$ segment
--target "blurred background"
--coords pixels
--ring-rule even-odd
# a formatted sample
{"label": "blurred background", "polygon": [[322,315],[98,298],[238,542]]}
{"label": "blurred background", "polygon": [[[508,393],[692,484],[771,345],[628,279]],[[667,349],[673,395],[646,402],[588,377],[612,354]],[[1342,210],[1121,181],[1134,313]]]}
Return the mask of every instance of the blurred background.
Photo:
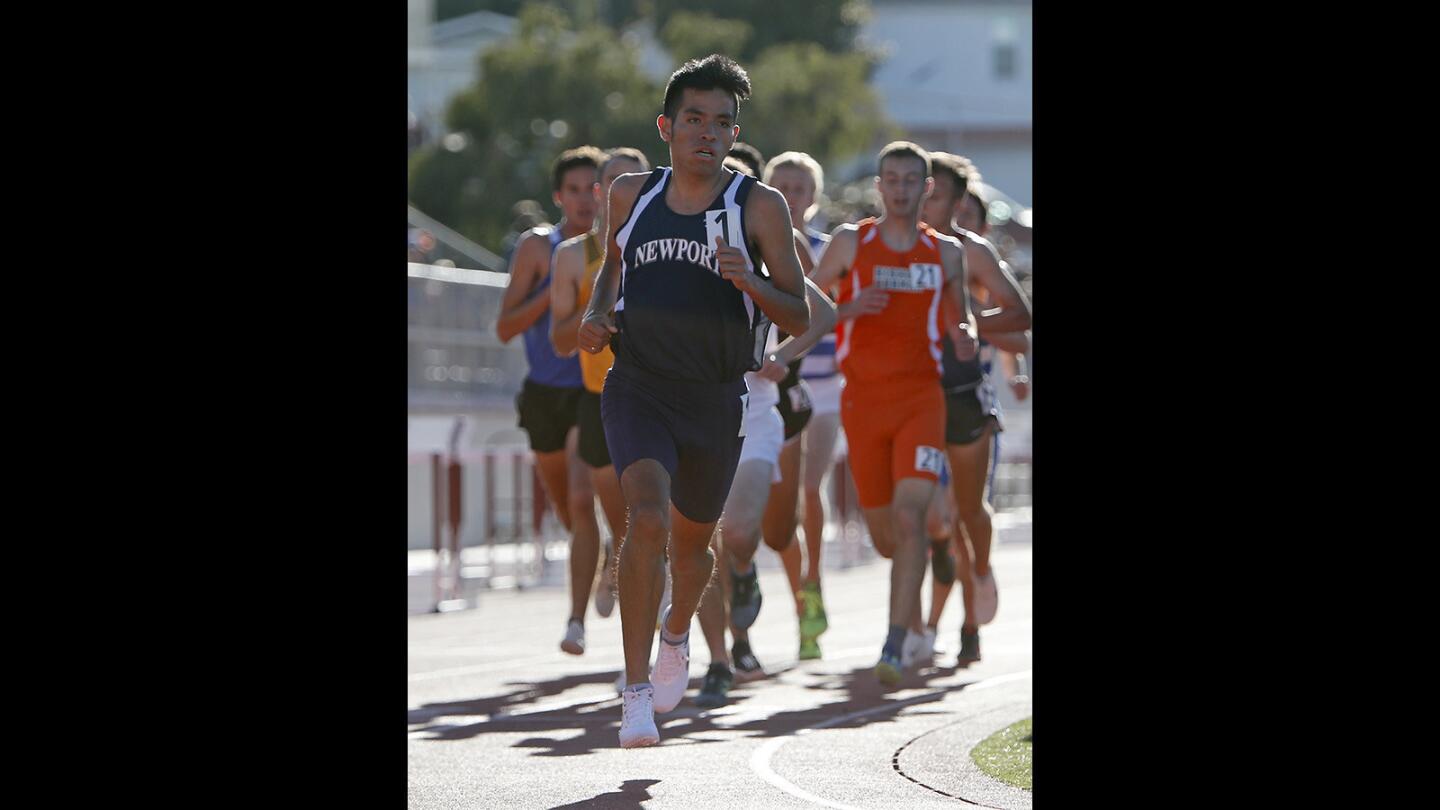
{"label": "blurred background", "polygon": [[[740,109],[741,138],[768,158],[787,150],[806,151],[823,165],[826,183],[812,227],[824,231],[881,212],[873,184],[875,154],[886,142],[901,138],[970,158],[983,176],[992,240],[1033,301],[1032,196],[1032,2],[1006,0],[408,0],[408,536],[411,612],[469,606],[482,589],[565,583],[566,534],[548,511],[531,467],[525,433],[517,427],[514,399],[528,368],[520,339],[503,346],[494,333],[510,250],[522,230],[561,217],[551,200],[549,168],[560,151],[580,145],[639,147],[655,166],[670,163],[655,126],[668,75],[686,60],[719,51],[737,60],[750,74],[754,97]],[[995,486],[996,528],[1029,518],[1034,352],[1030,396],[1018,403],[1004,381],[996,382],[1005,424]],[[826,565],[855,565],[873,557],[850,489],[842,445],[831,487]]]}

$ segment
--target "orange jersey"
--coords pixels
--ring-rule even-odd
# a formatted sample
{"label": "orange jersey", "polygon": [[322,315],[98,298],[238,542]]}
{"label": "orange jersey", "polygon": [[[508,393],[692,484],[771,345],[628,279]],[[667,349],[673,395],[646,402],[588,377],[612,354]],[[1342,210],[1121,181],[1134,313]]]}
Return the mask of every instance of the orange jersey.
{"label": "orange jersey", "polygon": [[859,223],[856,257],[848,274],[838,282],[840,289],[837,305],[854,300],[868,287],[877,287],[889,294],[884,310],[837,323],[837,339],[836,360],[847,381],[847,389],[857,385],[882,391],[887,383],[919,381],[937,384],[942,372],[940,314],[944,275],[937,233],[927,225],[920,222],[914,246],[902,254],[887,247],[872,217]]}
{"label": "orange jersey", "polygon": [[[612,350],[608,344],[595,355],[580,349],[579,358],[584,387],[594,393],[601,393],[606,375],[613,364],[614,355]],[[584,312],[590,300],[596,275],[603,264],[603,251],[594,233],[589,233],[584,241],[585,259],[585,271],[580,284],[578,306],[579,311]]]}

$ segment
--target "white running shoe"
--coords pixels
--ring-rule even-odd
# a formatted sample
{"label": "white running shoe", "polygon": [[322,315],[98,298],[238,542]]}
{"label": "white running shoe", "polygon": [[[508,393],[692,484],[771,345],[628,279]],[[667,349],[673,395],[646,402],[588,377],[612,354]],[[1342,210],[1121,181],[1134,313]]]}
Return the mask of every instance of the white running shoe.
{"label": "white running shoe", "polygon": [[[651,677],[654,693],[654,710],[660,712],[668,712],[675,708],[682,699],[688,684],[689,641],[687,633],[686,641],[678,645],[673,645],[665,641],[662,635]],[[670,612],[668,606],[662,617],[662,629]]]}
{"label": "white running shoe", "polygon": [[901,658],[901,667],[907,670],[919,663],[923,651],[924,639],[923,634],[918,634],[911,630],[907,629],[902,645]]}
{"label": "white running shoe", "polygon": [[574,655],[582,655],[585,650],[585,633],[583,624],[572,619],[568,624],[565,637],[560,644],[560,648],[565,652]]}
{"label": "white running shoe", "polygon": [[622,748],[630,748],[654,745],[659,742],[659,734],[654,718],[654,692],[652,688],[641,687],[635,690],[627,690],[622,693],[623,700],[622,721],[619,731],[619,740]]}
{"label": "white running shoe", "polygon": [[937,659],[943,657],[945,653],[943,645],[936,634],[936,630],[927,627],[926,632],[932,662]]}
{"label": "white running shoe", "polygon": [[594,594],[594,603],[597,613],[602,617],[608,617],[613,611],[615,603],[615,593],[613,573],[613,559],[607,547],[599,583]]}
{"label": "white running shoe", "polygon": [[974,603],[976,614],[976,625],[988,624],[994,620],[998,606],[998,592],[993,567],[989,571],[985,576],[974,576],[973,581],[975,586],[974,595]]}
{"label": "white running shoe", "polygon": [[932,664],[936,655],[935,645],[937,633],[936,629],[927,627],[923,634],[918,658],[919,662],[928,665]]}

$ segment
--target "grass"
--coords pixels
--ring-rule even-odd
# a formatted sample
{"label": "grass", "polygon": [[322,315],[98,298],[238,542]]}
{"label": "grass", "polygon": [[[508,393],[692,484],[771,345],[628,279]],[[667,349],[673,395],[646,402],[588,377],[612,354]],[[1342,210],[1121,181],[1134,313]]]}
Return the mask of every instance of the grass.
{"label": "grass", "polygon": [[992,735],[981,742],[972,750],[971,756],[979,768],[987,774],[1010,785],[1027,790],[1032,790],[1032,718],[1026,718]]}

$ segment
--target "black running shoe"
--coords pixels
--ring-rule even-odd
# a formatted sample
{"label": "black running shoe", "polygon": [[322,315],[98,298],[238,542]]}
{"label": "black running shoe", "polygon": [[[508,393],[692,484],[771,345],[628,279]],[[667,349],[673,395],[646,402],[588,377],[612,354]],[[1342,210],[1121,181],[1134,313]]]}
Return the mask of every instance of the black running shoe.
{"label": "black running shoe", "polygon": [[961,648],[957,655],[957,667],[964,667],[981,660],[979,635],[978,630],[966,633],[962,626],[961,637]]}
{"label": "black running shoe", "polygon": [[730,617],[735,626],[740,629],[748,629],[756,620],[760,611],[762,599],[758,583],[758,567],[752,564],[752,571],[747,575],[741,575],[731,570],[732,580],[732,591],[730,605]]}
{"label": "black running shoe", "polygon": [[732,660],[735,665],[734,679],[739,682],[747,682],[764,678],[766,674],[758,660],[754,655],[747,641],[737,641],[732,648]]}
{"label": "black running shoe", "polygon": [[733,683],[733,675],[730,669],[725,664],[716,662],[711,664],[704,678],[701,690],[694,700],[695,705],[702,708],[715,708],[728,704],[728,692]]}

